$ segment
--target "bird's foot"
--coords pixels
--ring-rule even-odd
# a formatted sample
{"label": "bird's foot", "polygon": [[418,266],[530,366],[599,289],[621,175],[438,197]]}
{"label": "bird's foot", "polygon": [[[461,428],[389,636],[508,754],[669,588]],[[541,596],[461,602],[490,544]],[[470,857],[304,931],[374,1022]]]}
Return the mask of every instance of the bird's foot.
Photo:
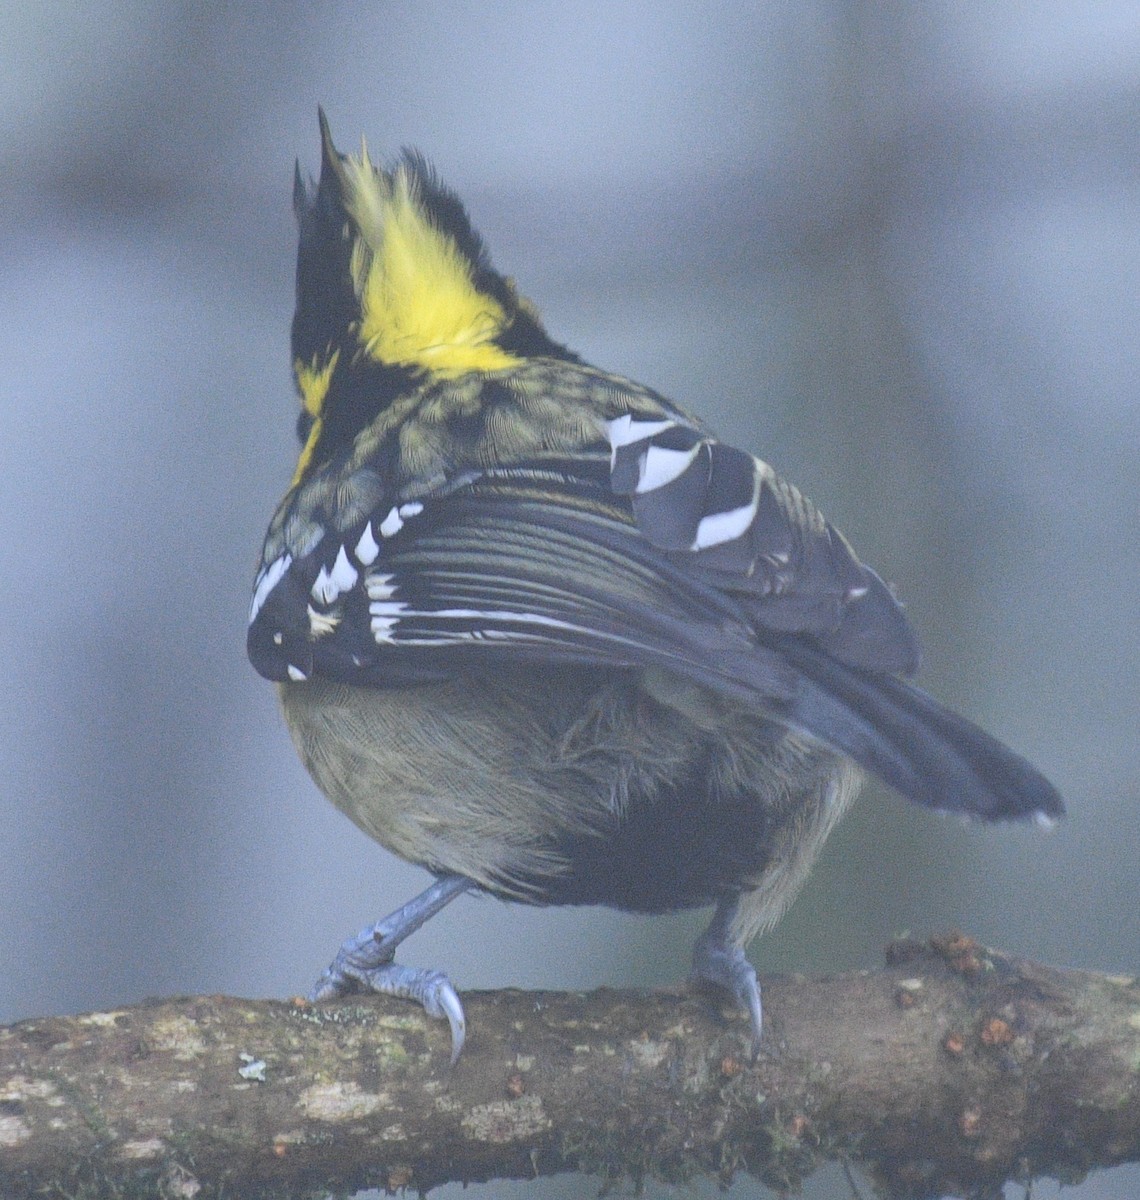
{"label": "bird's foot", "polygon": [[464,1046],[466,1026],[463,1008],[457,992],[444,971],[406,967],[395,963],[394,956],[398,945],[452,899],[471,885],[459,876],[444,876],[403,907],[345,942],[330,965],[317,980],[309,994],[310,1001],[319,1002],[359,991],[370,991],[416,1001],[430,1017],[448,1020],[452,1042],[451,1063],[455,1063]]}
{"label": "bird's foot", "polygon": [[719,910],[710,927],[698,940],[694,948],[692,972],[692,980],[710,984],[729,993],[749,1017],[752,1035],[752,1055],[754,1059],[759,1055],[763,1021],[761,992],[755,969],[748,960],[742,948],[731,943],[726,936],[727,921],[722,919],[722,914]]}
{"label": "bird's foot", "polygon": [[359,937],[348,940],[335,959],[317,981],[308,997],[315,1002],[331,999],[357,991],[369,991],[418,1002],[430,1017],[447,1020],[451,1031],[451,1063],[456,1062],[464,1046],[466,1029],[465,1015],[459,996],[447,975],[439,970],[404,966],[389,960],[367,965],[361,961],[357,948]]}

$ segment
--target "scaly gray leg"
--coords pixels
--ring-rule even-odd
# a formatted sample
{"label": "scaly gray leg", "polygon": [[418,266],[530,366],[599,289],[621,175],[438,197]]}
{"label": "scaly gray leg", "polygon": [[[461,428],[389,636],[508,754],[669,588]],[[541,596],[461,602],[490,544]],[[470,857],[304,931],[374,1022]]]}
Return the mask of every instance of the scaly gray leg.
{"label": "scaly gray leg", "polygon": [[457,896],[472,886],[470,881],[459,875],[442,875],[427,889],[399,909],[344,943],[332,963],[315,983],[308,997],[314,1003],[363,989],[416,1001],[434,1018],[448,1020],[452,1038],[451,1063],[457,1060],[465,1042],[465,1017],[459,997],[446,974],[441,971],[400,966],[393,961],[397,946]]}
{"label": "scaly gray leg", "polygon": [[738,898],[732,897],[719,902],[709,927],[697,940],[693,954],[693,978],[711,983],[728,992],[749,1015],[752,1031],[752,1046],[753,1058],[759,1053],[762,1027],[762,1010],[760,990],[755,970],[746,958],[742,947],[734,943],[730,936],[731,925],[739,904]]}

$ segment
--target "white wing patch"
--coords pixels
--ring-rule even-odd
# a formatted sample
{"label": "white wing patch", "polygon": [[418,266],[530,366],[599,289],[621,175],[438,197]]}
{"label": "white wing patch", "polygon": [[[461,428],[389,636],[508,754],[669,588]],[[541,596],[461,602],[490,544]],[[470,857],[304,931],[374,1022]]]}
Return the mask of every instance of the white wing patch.
{"label": "white wing patch", "polygon": [[372,531],[371,522],[367,522],[354,551],[356,559],[365,567],[371,566],[375,561],[379,553],[380,548]]}
{"label": "white wing patch", "polygon": [[393,506],[379,526],[379,531],[382,537],[387,538],[396,534],[402,527],[404,522],[400,515],[397,507]]}
{"label": "white wing patch", "polygon": [[335,631],[341,620],[341,614],[336,612],[323,612],[314,608],[311,604],[307,606],[307,614],[309,619],[310,631],[314,639],[325,636]]}
{"label": "white wing patch", "polygon": [[[365,577],[365,588],[368,596],[371,633],[378,643],[407,646],[437,646],[478,641],[510,640],[515,641],[541,640],[543,628],[560,632],[579,633],[583,628],[579,623],[538,613],[507,609],[471,607],[414,607],[407,601],[398,599],[399,586],[394,573],[373,572]],[[527,625],[535,629],[533,633],[526,632]]]}
{"label": "white wing patch", "polygon": [[358,571],[350,564],[344,545],[339,550],[331,570],[322,566],[312,587],[311,594],[314,600],[319,604],[326,606],[332,605],[340,595],[354,587],[359,577]]}
{"label": "white wing patch", "polygon": [[653,446],[649,447],[639,464],[639,477],[635,492],[642,494],[666,485],[681,476],[693,463],[702,450],[702,444],[698,443],[687,450],[674,450]]}
{"label": "white wing patch", "polygon": [[376,573],[367,576],[365,586],[370,600],[369,609],[371,633],[378,642],[392,642],[394,631],[401,617],[408,609],[407,603],[394,599],[397,588],[392,574]]}
{"label": "white wing patch", "polygon": [[[381,548],[374,525],[381,539],[392,537],[401,530],[406,522],[423,512],[425,503],[416,500],[393,506],[379,523],[367,521],[355,542],[340,544],[331,564],[321,564],[309,590],[310,599],[305,610],[308,640],[315,643],[335,633],[344,621],[344,599],[360,585],[362,573],[369,600],[369,615],[372,634],[378,642],[391,642],[396,627],[407,607],[406,603],[395,598],[396,587],[393,574],[367,571],[380,558]],[[249,618],[250,627],[254,625],[276,587],[293,568],[303,569],[304,558],[285,551],[260,570],[256,576]],[[290,680],[301,681],[308,677],[307,672],[292,662],[280,664]],[[285,644],[285,635],[281,627],[265,633],[269,642],[280,650]]]}
{"label": "white wing patch", "polygon": [[754,471],[753,492],[750,502],[731,510],[709,514],[699,521],[691,550],[697,551],[742,537],[757,516],[759,508],[762,468],[767,466],[754,458]]}
{"label": "white wing patch", "polygon": [[651,438],[675,426],[676,422],[670,419],[654,420],[636,420],[630,413],[606,422],[607,437],[611,447],[611,467],[619,449],[626,445]]}
{"label": "white wing patch", "polygon": [[366,582],[366,589],[370,599],[376,601],[389,600],[394,596],[396,589],[393,574],[378,573],[368,575]]}
{"label": "white wing patch", "polygon": [[420,514],[423,510],[423,502],[414,501],[398,506],[393,506],[379,526],[379,531],[382,537],[386,538],[394,536],[403,526],[406,520]]}
{"label": "white wing patch", "polygon": [[700,520],[691,549],[697,551],[732,540],[743,535],[757,513],[754,505],[746,505],[730,511],[709,515]]}
{"label": "white wing patch", "polygon": [[269,595],[288,570],[293,560],[291,554],[285,553],[277,558],[260,572],[255,583],[255,587],[250,610],[249,623],[253,623]]}
{"label": "white wing patch", "polygon": [[402,621],[412,624],[418,619],[486,623],[490,628],[468,629],[446,629],[423,633],[419,636],[406,635],[398,637],[398,644],[408,646],[435,646],[485,640],[542,640],[539,633],[530,635],[520,630],[494,627],[498,625],[530,625],[563,632],[580,633],[583,627],[576,623],[533,613],[504,610],[485,610],[469,608],[414,610],[400,602],[370,605],[373,632],[378,641],[396,642],[396,626]]}

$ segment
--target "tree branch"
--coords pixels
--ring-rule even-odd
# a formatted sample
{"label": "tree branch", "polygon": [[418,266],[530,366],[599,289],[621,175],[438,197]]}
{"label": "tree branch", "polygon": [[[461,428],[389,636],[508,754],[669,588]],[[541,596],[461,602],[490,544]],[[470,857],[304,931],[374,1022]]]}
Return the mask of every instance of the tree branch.
{"label": "tree branch", "polygon": [[148,1003],[108,1013],[30,1020],[0,1030],[0,1193],[7,1197],[154,1194],[183,1197],[290,1195],[308,1188],[412,1187],[573,1171],[676,1180],[707,1172],[727,1180],[739,1169],[786,1188],[828,1157],[859,1163],[890,1196],[998,1195],[1003,1181],[1050,1173],[1070,1180],[1091,1168],[1140,1159],[1140,988],[1136,981],[1012,960],[956,934],[930,944],[895,943],[885,969],[819,980],[777,979],[765,983],[766,1040],[758,1062],[747,1061],[748,1024],[696,995],[602,990],[588,994],[502,992],[466,994],[470,1039],[457,1068],[448,1067],[449,1031],[408,1004],[370,995],[321,1005],[201,997]]}

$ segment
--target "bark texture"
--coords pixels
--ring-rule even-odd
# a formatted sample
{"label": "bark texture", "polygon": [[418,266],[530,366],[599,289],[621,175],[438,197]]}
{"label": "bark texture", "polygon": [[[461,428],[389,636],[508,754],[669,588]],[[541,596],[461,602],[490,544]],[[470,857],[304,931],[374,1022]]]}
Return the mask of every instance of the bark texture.
{"label": "bark texture", "polygon": [[83,1016],[29,1020],[0,1029],[0,1193],[6,1197],[81,1196],[258,1197],[366,1187],[427,1189],[437,1184],[578,1170],[615,1177],[680,1179],[748,1171],[774,1186],[791,1186],[825,1158],[844,1158],[868,1172],[886,1196],[998,1196],[1004,1181],[1049,1174],[1073,1181],[1089,1169],[1140,1159],[1140,985],[1133,979],[1054,969],[1005,957],[958,934],[930,943],[895,943],[884,969],[815,980],[776,978],[764,984],[766,1035],[759,1061],[749,1062],[746,1023],[705,996],[605,990],[585,994],[503,992],[465,994],[470,1039],[458,1066],[450,1068],[448,1030],[408,1004],[370,995],[320,1005],[207,997],[173,999]]}

